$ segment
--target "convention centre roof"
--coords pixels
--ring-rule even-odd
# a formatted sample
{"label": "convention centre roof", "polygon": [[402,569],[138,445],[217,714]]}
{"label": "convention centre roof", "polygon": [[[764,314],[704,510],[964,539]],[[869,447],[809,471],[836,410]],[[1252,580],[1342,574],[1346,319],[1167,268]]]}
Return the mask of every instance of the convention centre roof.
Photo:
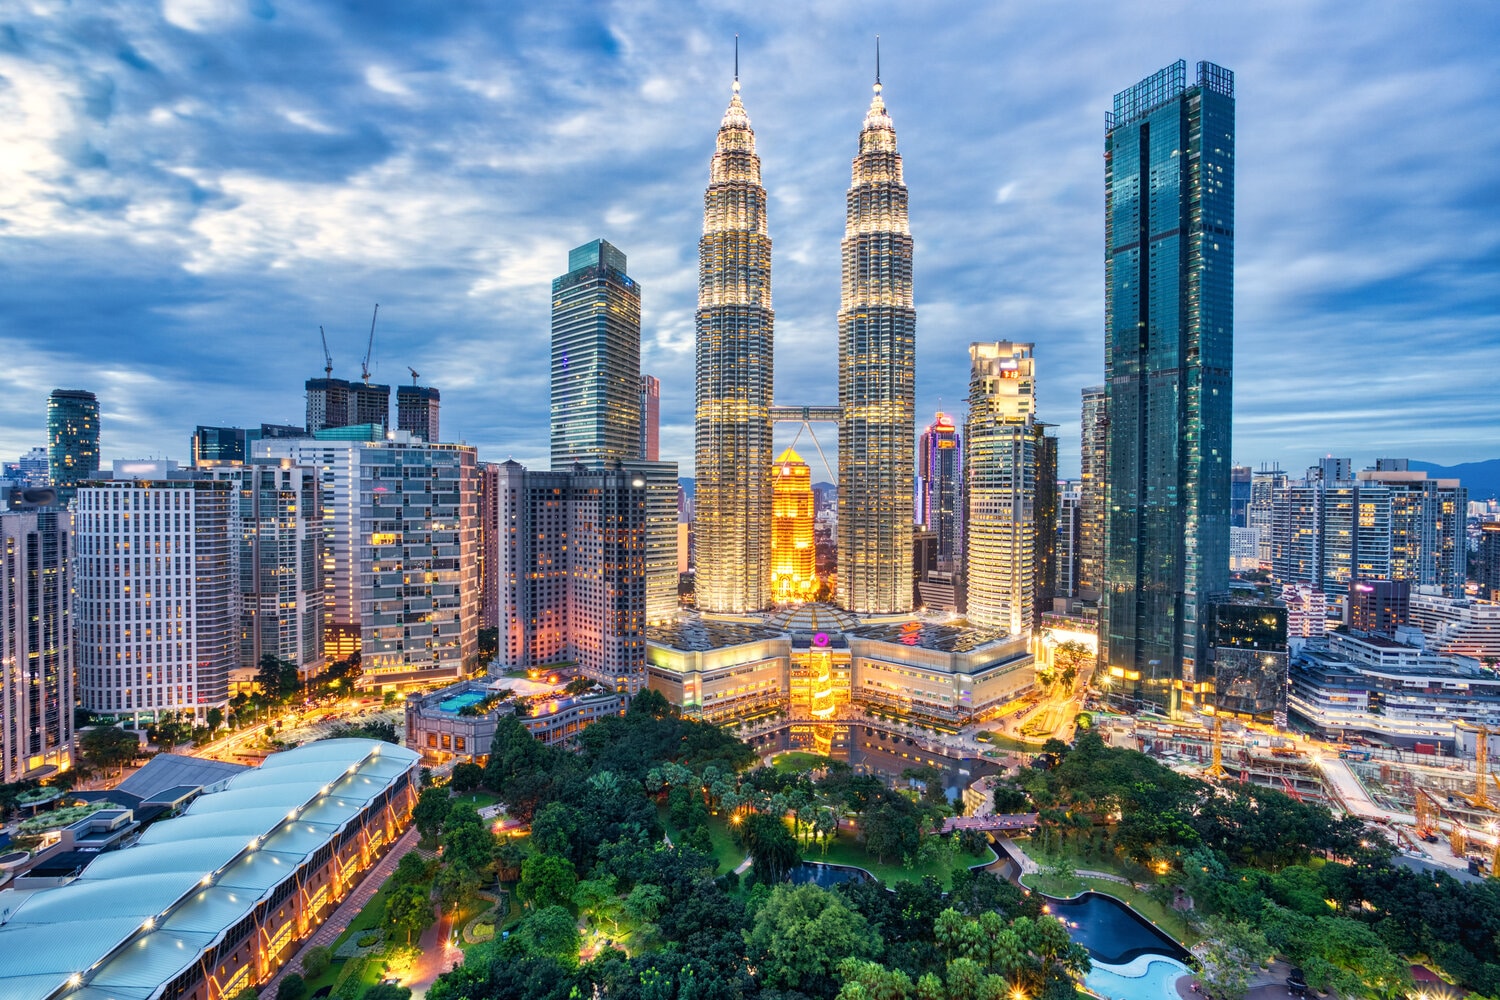
{"label": "convention centre roof", "polygon": [[344,739],[317,742],[269,756],[260,767],[229,778],[222,790],[200,795],[181,816],[151,825],[134,846],[99,855],[74,882],[30,894],[0,925],[0,995],[9,1000],[146,1000],[195,961],[270,892],[420,758],[407,748],[370,740]]}

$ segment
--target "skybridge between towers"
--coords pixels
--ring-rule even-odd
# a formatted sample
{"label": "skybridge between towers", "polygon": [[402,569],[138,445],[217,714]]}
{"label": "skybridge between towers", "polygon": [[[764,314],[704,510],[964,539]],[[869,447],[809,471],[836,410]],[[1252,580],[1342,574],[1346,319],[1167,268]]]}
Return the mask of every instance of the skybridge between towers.
{"label": "skybridge between towers", "polygon": [[825,465],[825,469],[832,480],[838,481],[812,430],[812,423],[831,423],[836,425],[842,420],[842,408],[838,405],[773,406],[768,409],[772,423],[796,423],[801,425],[791,447],[797,444],[803,429],[807,431]]}

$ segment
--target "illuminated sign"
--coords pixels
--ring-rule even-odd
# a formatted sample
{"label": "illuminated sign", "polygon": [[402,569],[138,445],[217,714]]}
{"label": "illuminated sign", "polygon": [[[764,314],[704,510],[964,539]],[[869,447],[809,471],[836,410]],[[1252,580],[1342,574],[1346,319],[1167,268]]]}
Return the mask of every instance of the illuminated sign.
{"label": "illuminated sign", "polygon": [[1000,373],[1001,378],[1013,380],[1019,379],[1020,375],[1018,369],[1002,369]]}

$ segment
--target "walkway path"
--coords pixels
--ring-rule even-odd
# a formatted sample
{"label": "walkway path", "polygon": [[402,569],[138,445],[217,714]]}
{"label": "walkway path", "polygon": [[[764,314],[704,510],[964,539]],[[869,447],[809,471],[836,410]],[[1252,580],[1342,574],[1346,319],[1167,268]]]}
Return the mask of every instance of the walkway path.
{"label": "walkway path", "polygon": [[401,856],[414,848],[418,839],[418,832],[414,824],[387,851],[384,857],[366,873],[361,882],[325,920],[319,928],[268,982],[258,989],[262,997],[274,998],[281,981],[287,971],[301,972],[300,959],[307,949],[316,945],[331,947],[340,934],[349,926],[353,919],[370,901],[385,881],[394,871]]}

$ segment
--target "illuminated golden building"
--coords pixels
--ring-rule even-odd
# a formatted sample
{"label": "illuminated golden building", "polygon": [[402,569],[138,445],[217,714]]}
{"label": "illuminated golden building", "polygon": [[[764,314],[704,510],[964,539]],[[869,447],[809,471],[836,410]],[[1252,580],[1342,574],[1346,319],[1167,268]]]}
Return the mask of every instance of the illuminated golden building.
{"label": "illuminated golden building", "polygon": [[766,201],[751,123],[740,100],[737,68],[732,97],[721,122],[704,202],[704,226],[700,244],[699,300],[696,315],[696,372],[695,446],[696,488],[696,598],[699,607],[709,612],[736,613],[759,611],[771,603],[771,508],[773,357],[773,312],[771,306],[771,242],[767,230]]}
{"label": "illuminated golden building", "polygon": [[814,501],[810,480],[810,467],[789,447],[777,460],[772,476],[773,489],[772,554],[772,585],[774,599],[778,604],[810,600],[818,587],[815,573],[814,516]]}
{"label": "illuminated golden building", "polygon": [[842,243],[842,290],[839,317],[839,398],[838,604],[857,615],[908,612],[913,604],[913,533],[911,502],[914,493],[915,315],[912,287],[913,243],[908,224],[908,199],[894,127],[883,102],[877,62],[875,92],[863,124],[846,203],[846,233]]}

